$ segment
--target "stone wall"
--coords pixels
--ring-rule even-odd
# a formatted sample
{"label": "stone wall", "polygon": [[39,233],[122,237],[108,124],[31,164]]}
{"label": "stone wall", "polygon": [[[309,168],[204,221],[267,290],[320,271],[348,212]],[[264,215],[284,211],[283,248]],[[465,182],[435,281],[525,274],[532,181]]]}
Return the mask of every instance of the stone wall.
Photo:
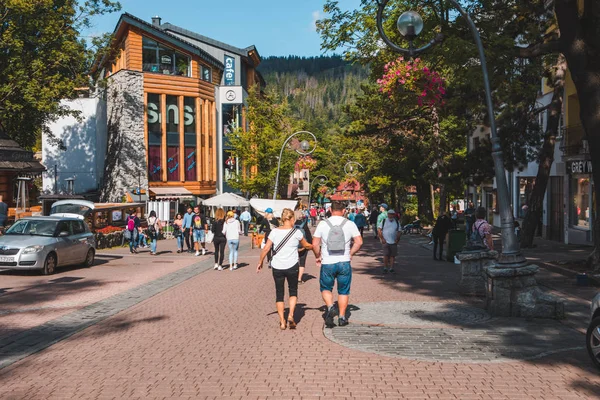
{"label": "stone wall", "polygon": [[107,99],[107,117],[108,123],[106,156],[100,200],[104,202],[120,202],[128,188],[137,188],[141,180],[141,188],[148,187],[147,176],[147,168],[144,139],[144,106],[143,73],[135,71],[121,70],[108,78]]}
{"label": "stone wall", "polygon": [[461,280],[459,284],[459,290],[461,294],[485,297],[486,293],[487,280],[486,269],[493,265],[498,255],[496,251],[479,250],[477,251],[464,251],[457,254],[457,258],[461,261]]}

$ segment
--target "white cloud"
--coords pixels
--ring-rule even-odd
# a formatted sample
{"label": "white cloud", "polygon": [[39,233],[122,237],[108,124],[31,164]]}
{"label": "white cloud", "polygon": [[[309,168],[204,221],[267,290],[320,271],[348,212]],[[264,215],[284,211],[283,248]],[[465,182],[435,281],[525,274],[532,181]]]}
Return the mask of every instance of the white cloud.
{"label": "white cloud", "polygon": [[316,32],[317,29],[316,24],[317,21],[323,18],[324,14],[323,16],[322,12],[317,10],[312,12],[312,19],[310,27],[311,31]]}

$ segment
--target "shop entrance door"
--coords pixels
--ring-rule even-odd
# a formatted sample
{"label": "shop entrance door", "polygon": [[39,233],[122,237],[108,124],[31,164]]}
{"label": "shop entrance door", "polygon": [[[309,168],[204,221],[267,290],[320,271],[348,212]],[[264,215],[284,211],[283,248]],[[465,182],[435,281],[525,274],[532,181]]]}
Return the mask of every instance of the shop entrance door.
{"label": "shop entrance door", "polygon": [[563,203],[564,189],[564,182],[563,177],[550,177],[549,194],[549,220],[548,218],[549,225],[548,229],[549,235],[549,240],[564,242],[564,207]]}

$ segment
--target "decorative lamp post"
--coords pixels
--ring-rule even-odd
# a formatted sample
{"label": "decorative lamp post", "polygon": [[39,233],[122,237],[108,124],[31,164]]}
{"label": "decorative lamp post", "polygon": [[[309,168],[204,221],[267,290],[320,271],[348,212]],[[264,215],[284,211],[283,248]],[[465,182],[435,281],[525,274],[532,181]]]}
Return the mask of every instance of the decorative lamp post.
{"label": "decorative lamp post", "polygon": [[308,131],[298,131],[289,136],[284,142],[281,148],[280,155],[279,154],[278,164],[275,183],[274,188],[273,200],[276,200],[280,169],[281,161],[283,154],[283,152],[288,142],[295,136],[303,134],[308,135],[312,138],[314,143],[312,147],[310,142],[305,139],[300,142],[300,148],[295,150],[299,154],[305,156],[311,154],[315,151],[317,143],[316,136],[312,133]]}
{"label": "decorative lamp post", "polygon": [[[502,243],[502,250],[494,266],[487,269],[488,287],[486,293],[489,310],[495,315],[518,316],[559,317],[565,312],[561,301],[551,301],[548,296],[543,296],[535,281],[534,276],[538,269],[537,265],[529,265],[522,253],[514,229],[514,218],[510,206],[510,199],[503,161],[503,155],[500,140],[497,131],[485,55],[479,32],[470,16],[457,0],[449,0],[467,22],[477,46],[482,70],[487,110],[490,120],[492,151],[501,219]],[[382,39],[393,51],[413,57],[427,50],[444,39],[440,32],[423,47],[415,48],[413,42],[423,29],[423,21],[419,14],[413,11],[404,12],[399,18],[396,25],[399,31],[409,42],[409,48],[405,49],[392,42],[386,34],[383,27],[383,12],[390,0],[376,0],[378,5],[377,20],[377,28]]]}
{"label": "decorative lamp post", "polygon": [[360,163],[353,161],[349,161],[345,164],[344,169],[344,171],[347,175],[354,176],[358,173],[357,168],[358,167],[360,167],[360,169],[364,169],[364,168]]}

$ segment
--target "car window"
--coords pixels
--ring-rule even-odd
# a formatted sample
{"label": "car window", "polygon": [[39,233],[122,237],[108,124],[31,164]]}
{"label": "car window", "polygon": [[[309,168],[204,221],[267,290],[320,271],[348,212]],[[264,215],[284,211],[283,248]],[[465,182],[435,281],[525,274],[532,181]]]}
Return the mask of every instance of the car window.
{"label": "car window", "polygon": [[56,221],[41,220],[29,219],[21,219],[14,223],[4,234],[11,235],[28,235],[47,236],[51,236],[54,234],[57,223]]}
{"label": "car window", "polygon": [[73,233],[71,229],[71,225],[69,222],[71,221],[61,221],[58,223],[58,227],[56,231],[58,235],[61,232],[65,231],[69,233],[69,235],[72,235]]}
{"label": "car window", "polygon": [[85,230],[83,226],[83,222],[81,221],[70,221],[70,224],[72,224],[72,230],[73,234],[78,235],[76,234],[81,234],[85,232]]}

